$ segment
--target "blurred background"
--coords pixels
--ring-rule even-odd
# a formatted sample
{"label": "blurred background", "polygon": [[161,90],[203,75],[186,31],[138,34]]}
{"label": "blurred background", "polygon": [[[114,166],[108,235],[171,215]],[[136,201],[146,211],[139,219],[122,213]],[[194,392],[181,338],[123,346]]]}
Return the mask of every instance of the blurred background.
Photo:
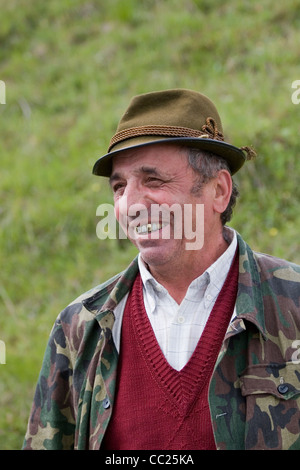
{"label": "blurred background", "polygon": [[251,145],[259,152],[256,161],[248,163],[236,177],[241,195],[231,223],[254,249],[300,263],[299,238],[300,105],[292,103],[292,83],[300,78],[300,0],[275,1],[269,0],[250,1],[228,0],[50,0],[0,0],[0,80],[5,82],[6,104],[0,104],[0,264],[0,339],[6,346],[6,364],[0,364],[0,449],[19,449],[22,444],[35,388],[48,336],[56,316],[74,298],[126,267],[136,253],[126,240],[121,246],[116,240],[99,240],[96,235],[96,209],[99,204],[112,201],[107,181],[91,174],[93,164],[106,150],[120,117],[132,96],[139,93],[176,87],[190,88],[204,93],[214,101],[221,115],[226,135],[236,146]]}

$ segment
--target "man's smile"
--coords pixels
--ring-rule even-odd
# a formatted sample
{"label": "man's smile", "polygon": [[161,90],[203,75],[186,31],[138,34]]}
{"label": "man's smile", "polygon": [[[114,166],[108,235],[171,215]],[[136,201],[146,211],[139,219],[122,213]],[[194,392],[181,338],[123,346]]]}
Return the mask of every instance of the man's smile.
{"label": "man's smile", "polygon": [[155,232],[161,229],[168,224],[160,223],[148,223],[146,224],[140,225],[135,227],[135,230],[137,234],[145,234]]}

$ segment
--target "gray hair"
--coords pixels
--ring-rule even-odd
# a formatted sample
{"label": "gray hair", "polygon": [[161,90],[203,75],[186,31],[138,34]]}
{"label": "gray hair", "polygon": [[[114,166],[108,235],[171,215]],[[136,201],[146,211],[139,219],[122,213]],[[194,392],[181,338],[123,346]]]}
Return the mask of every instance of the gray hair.
{"label": "gray hair", "polygon": [[[192,148],[193,149],[188,149],[188,160],[189,164],[197,174],[197,179],[192,189],[192,193],[198,193],[202,188],[206,184],[212,179],[216,177],[219,171],[223,169],[227,170],[231,174],[229,166],[225,159],[210,152]],[[221,221],[224,226],[231,219],[236,200],[239,195],[238,187],[232,179],[232,193],[227,207],[221,215]]]}

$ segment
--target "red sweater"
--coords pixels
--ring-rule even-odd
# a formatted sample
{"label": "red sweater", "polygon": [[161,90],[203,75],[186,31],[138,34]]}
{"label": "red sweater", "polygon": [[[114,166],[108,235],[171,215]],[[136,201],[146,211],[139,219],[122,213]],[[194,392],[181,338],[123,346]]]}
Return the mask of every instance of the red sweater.
{"label": "red sweater", "polygon": [[113,413],[101,449],[154,450],[215,449],[208,400],[208,390],[210,378],[235,305],[237,290],[238,266],[238,256],[236,255],[222,289],[217,299],[201,337],[192,356],[183,369],[177,371],[168,364],[157,342],[144,306],[141,276],[137,276],[126,304],[123,321],[116,396],[113,408]]}

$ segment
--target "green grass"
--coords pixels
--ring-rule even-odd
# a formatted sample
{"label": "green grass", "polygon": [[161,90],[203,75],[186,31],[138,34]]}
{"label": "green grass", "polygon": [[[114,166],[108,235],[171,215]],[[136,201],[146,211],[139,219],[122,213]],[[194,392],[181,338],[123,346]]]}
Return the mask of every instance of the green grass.
{"label": "green grass", "polygon": [[299,79],[300,0],[241,2],[237,0],[165,0],[114,0],[106,1],[52,0],[48,2],[40,0],[0,0],[1,14],[0,43],[0,79],[6,83],[6,105],[0,105],[0,156],[1,166],[0,189],[0,251],[1,261],[0,284],[0,339],[6,343],[6,365],[0,365],[0,449],[18,449],[22,444],[34,390],[49,332],[58,313],[75,297],[124,268],[136,252],[128,243],[122,249],[115,240],[101,241],[96,238],[96,207],[103,202],[112,202],[106,180],[90,175],[96,157],[105,152],[118,120],[132,95],[148,91],[177,87],[194,88],[210,96],[219,108],[226,134],[235,145],[254,145],[259,155],[256,161],[247,165],[236,177],[241,194],[231,225],[238,230],[253,248],[300,263],[298,205],[300,193],[299,123],[300,107],[291,103],[292,81]]}

